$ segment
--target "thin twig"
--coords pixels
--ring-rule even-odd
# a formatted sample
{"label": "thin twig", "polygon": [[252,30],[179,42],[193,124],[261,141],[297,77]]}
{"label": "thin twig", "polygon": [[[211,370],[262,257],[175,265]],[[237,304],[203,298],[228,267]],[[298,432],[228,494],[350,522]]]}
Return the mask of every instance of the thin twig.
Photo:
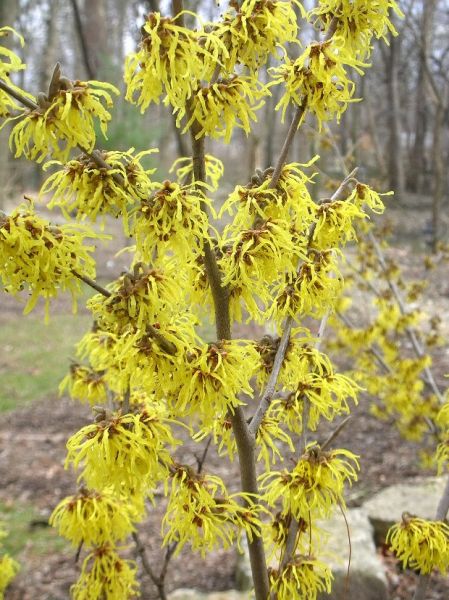
{"label": "thin twig", "polygon": [[145,548],[142,543],[137,532],[133,532],[132,537],[135,543],[137,552],[140,557],[143,567],[146,572],[149,576],[153,583],[156,587],[158,591],[160,600],[167,600],[165,589],[164,582],[159,576],[157,576],[153,570],[146,554]]}
{"label": "thin twig", "polygon": [[196,457],[197,463],[197,475],[201,474],[207,455],[208,452],[212,441],[212,435],[210,435],[208,439],[202,454],[200,458]]}
{"label": "thin twig", "polygon": [[[275,357],[272,370],[269,377],[266,387],[260,399],[259,404],[249,426],[250,432],[255,436],[260,425],[271,403],[289,344],[291,332],[293,326],[294,320],[290,315],[285,319],[282,336]],[[358,169],[356,168],[346,176],[332,196],[330,200],[335,201],[339,199],[345,191],[346,187],[353,179]],[[327,316],[324,322],[323,319],[322,324],[327,322]],[[309,234],[309,241],[311,237]]]}
{"label": "thin twig", "polygon": [[348,415],[337,427],[329,436],[320,446],[321,450],[325,450],[336,438],[347,424],[352,418],[352,416]]}
{"label": "thin twig", "polygon": [[[175,355],[177,351],[175,344],[166,339],[160,331],[150,324],[146,324],[146,330],[157,343],[162,350],[168,354]],[[73,275],[107,298],[112,297],[112,293],[87,276],[81,274],[72,268]]]}
{"label": "thin twig", "polygon": [[296,108],[294,115],[288,130],[287,135],[282,148],[270,182],[270,188],[276,188],[284,165],[286,161],[290,147],[300,123],[306,109],[306,105],[304,102],[302,105]]}
{"label": "thin twig", "polygon": [[105,288],[100,285],[95,281],[87,276],[81,274],[74,269],[71,270],[73,275],[101,294],[107,298],[112,296],[112,293]]}
{"label": "thin twig", "polygon": [[350,582],[350,570],[352,559],[352,546],[349,526],[347,518],[342,505],[340,501],[337,502],[339,507],[345,523],[347,533],[349,549],[347,572],[344,585],[343,598],[348,598]]}
{"label": "thin twig", "polygon": [[130,388],[128,387],[124,395],[122,410],[124,415],[128,413],[129,413],[130,405]]}
{"label": "thin twig", "polygon": [[26,107],[30,109],[30,110],[34,110],[38,109],[38,105],[27,97],[22,94],[18,91],[8,85],[4,81],[0,80],[0,89],[1,89],[17,100]]}

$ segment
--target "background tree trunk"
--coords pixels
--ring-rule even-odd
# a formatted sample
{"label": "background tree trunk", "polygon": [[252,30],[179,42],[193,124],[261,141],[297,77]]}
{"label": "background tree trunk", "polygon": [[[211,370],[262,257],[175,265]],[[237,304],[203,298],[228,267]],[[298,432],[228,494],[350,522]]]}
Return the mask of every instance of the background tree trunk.
{"label": "background tree trunk", "polygon": [[428,97],[426,67],[426,63],[431,48],[431,44],[436,4],[436,0],[423,0],[422,5],[422,15],[419,27],[420,31],[418,69],[417,75],[415,115],[415,130],[414,141],[410,158],[408,177],[408,188],[414,192],[419,192],[423,190],[424,181],[424,177],[426,170],[426,153],[425,149],[426,135],[428,128]]}

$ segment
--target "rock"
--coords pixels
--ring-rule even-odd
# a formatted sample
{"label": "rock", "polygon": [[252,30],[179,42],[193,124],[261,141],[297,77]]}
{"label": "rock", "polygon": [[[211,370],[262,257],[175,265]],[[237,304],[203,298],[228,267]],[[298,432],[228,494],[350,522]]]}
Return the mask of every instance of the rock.
{"label": "rock", "polygon": [[336,557],[326,561],[332,569],[334,577],[331,594],[320,594],[320,600],[339,600],[343,598],[347,600],[387,600],[388,595],[386,574],[382,561],[377,553],[373,538],[373,530],[366,512],[362,509],[352,509],[345,512],[350,533],[351,555],[351,561],[349,573],[349,580],[347,575],[349,552],[349,542],[346,524],[341,513],[336,513],[333,518],[322,524],[322,528],[329,533],[329,538],[325,545],[326,553]]}
{"label": "rock", "polygon": [[434,477],[430,478],[414,478],[405,483],[397,484],[384,489],[364,503],[364,507],[374,528],[376,544],[380,545],[384,543],[388,529],[395,523],[400,522],[403,512],[408,512],[427,519],[434,519],[438,503],[443,493],[446,482],[444,477]]}
{"label": "rock", "polygon": [[233,590],[220,592],[204,593],[194,590],[181,588],[168,595],[168,600],[249,600],[250,596],[249,592],[240,592]]}

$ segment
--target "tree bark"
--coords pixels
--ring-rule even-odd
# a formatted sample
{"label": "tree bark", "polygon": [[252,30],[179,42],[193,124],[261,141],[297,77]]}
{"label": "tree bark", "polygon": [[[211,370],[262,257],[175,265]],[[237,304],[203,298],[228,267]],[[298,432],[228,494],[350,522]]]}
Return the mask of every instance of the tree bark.
{"label": "tree bark", "polygon": [[388,138],[387,157],[388,184],[390,189],[394,190],[400,201],[403,197],[404,187],[404,167],[402,157],[401,130],[400,100],[399,87],[398,67],[400,51],[400,42],[398,38],[391,36],[390,41],[389,51],[385,52],[385,64],[387,80],[387,96],[389,109],[387,113]]}
{"label": "tree bark", "polygon": [[419,62],[418,67],[416,91],[415,120],[415,132],[414,141],[410,158],[410,163],[408,173],[408,187],[410,191],[417,192],[423,191],[423,187],[425,183],[426,159],[426,136],[428,128],[428,97],[426,68],[426,63],[431,46],[431,40],[436,4],[436,0],[423,0],[422,5],[422,16],[420,24]]}

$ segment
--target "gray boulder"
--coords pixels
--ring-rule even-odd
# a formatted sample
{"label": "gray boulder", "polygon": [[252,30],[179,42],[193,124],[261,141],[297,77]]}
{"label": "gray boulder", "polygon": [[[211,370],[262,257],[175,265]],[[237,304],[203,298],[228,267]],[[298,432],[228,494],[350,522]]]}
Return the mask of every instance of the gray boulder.
{"label": "gray boulder", "polygon": [[426,519],[434,519],[438,503],[442,495],[446,482],[445,477],[433,477],[431,478],[414,478],[404,483],[400,483],[389,487],[376,494],[364,503],[364,507],[374,528],[376,544],[380,545],[384,543],[388,529],[395,523],[400,521],[404,511]]}

